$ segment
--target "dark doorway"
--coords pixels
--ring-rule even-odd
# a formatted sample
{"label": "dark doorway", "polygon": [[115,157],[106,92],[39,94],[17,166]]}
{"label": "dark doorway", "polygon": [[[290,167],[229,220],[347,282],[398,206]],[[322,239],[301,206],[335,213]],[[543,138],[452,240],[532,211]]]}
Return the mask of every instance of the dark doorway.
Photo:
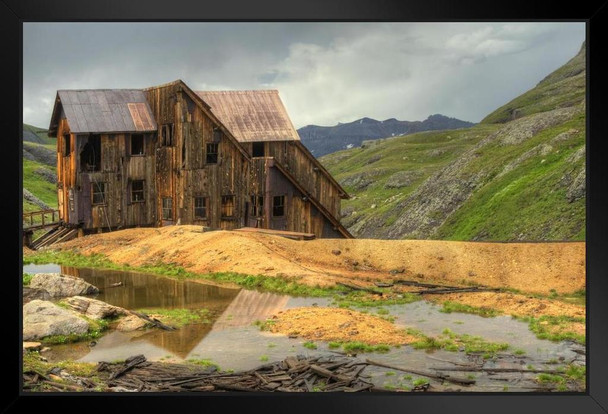
{"label": "dark doorway", "polygon": [[100,171],[101,167],[101,137],[98,135],[91,135],[87,137],[83,137],[86,141],[80,153],[80,160],[81,172],[89,172]]}

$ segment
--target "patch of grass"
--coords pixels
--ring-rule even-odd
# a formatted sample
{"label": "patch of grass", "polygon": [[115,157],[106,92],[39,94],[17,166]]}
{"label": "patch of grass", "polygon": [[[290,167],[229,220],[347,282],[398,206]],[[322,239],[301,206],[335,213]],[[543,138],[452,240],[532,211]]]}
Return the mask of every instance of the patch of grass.
{"label": "patch of grass", "polygon": [[585,318],[581,318],[566,316],[555,316],[545,315],[538,318],[528,316],[524,317],[512,317],[514,318],[528,323],[530,331],[534,332],[537,338],[550,340],[556,342],[567,340],[570,340],[584,345],[586,342],[586,336],[583,334],[579,334],[568,329],[572,323],[585,323]]}
{"label": "patch of grass", "polygon": [[197,310],[181,308],[173,309],[154,308],[150,309],[141,309],[137,311],[145,314],[152,315],[160,320],[164,323],[177,327],[181,327],[190,324],[211,323],[208,318],[209,312],[207,309],[195,309]]}
{"label": "patch of grass", "polygon": [[[52,368],[57,367],[62,369],[73,376],[85,378],[97,385],[94,391],[102,391],[106,388],[99,376],[99,373],[96,368],[98,364],[82,362],[78,362],[71,360],[66,360],[50,363],[41,359],[39,352],[35,351],[31,352],[28,352],[23,355],[23,372],[36,372],[42,375],[48,374]],[[43,385],[38,391],[42,391],[45,389]]]}
{"label": "patch of grass", "polygon": [[565,382],[565,380],[562,376],[558,375],[549,374],[545,373],[542,373],[537,376],[537,380],[542,383],[561,383]]}
{"label": "patch of grass", "polygon": [[268,343],[267,346],[269,348],[273,348],[277,346],[275,343]]}
{"label": "patch of grass", "polygon": [[303,343],[303,347],[307,348],[312,350],[317,349],[317,345],[312,341],[308,341]]}
{"label": "patch of grass", "polygon": [[429,382],[427,379],[422,378],[418,378],[414,380],[413,379],[412,384],[416,387],[422,386],[430,383]]}
{"label": "patch of grass", "polygon": [[270,331],[272,326],[276,324],[276,320],[271,319],[267,319],[263,321],[261,320],[256,320],[253,325],[258,326],[258,328],[262,331]]}
{"label": "patch of grass", "polygon": [[342,344],[342,347],[345,352],[360,352],[369,353],[373,352],[382,353],[386,353],[390,351],[390,346],[385,344],[378,344],[376,345],[368,344],[358,341],[353,341],[351,342],[346,342]]}
{"label": "patch of grass", "polygon": [[521,349],[517,349],[513,351],[514,355],[518,355],[519,356],[524,355],[527,353],[523,350]]}
{"label": "patch of grass", "polygon": [[440,312],[446,313],[450,313],[455,312],[473,314],[478,315],[484,317],[494,317],[500,315],[502,312],[496,309],[484,307],[476,307],[451,301],[445,301],[442,305]]}
{"label": "patch of grass", "polygon": [[342,344],[341,342],[333,341],[331,342],[329,342],[328,345],[329,348],[332,349],[340,348]]}
{"label": "patch of grass", "polygon": [[385,306],[406,304],[422,300],[421,296],[410,293],[403,293],[401,297],[387,298],[383,298],[373,295],[373,296],[366,292],[357,291],[355,292],[350,292],[344,296],[335,298],[333,304],[341,308],[363,308]]}
{"label": "patch of grass", "polygon": [[394,376],[397,374],[393,371],[386,371],[385,374],[387,376]]}
{"label": "patch of grass", "polygon": [[406,330],[409,334],[421,337],[419,341],[409,344],[416,349],[442,349],[453,352],[463,350],[466,354],[478,353],[482,354],[484,358],[488,359],[494,357],[497,352],[509,349],[509,345],[505,343],[497,343],[486,341],[482,337],[465,334],[457,334],[446,328],[442,333],[436,337],[430,337],[423,334],[419,331],[410,329]]}
{"label": "patch of grass", "polygon": [[207,368],[208,367],[215,367],[219,372],[220,370],[220,366],[216,363],[209,359],[202,359],[193,358],[185,360],[187,363],[200,366]]}
{"label": "patch of grass", "polygon": [[259,360],[263,362],[267,362],[269,359],[270,358],[266,355],[263,355],[259,357]]}
{"label": "patch of grass", "polygon": [[23,278],[22,280],[23,286],[29,286],[32,278],[33,278],[33,275],[28,273],[23,273]]}
{"label": "patch of grass", "polygon": [[388,315],[389,313],[390,312],[386,309],[384,308],[380,308],[377,310],[377,314],[380,315]]}

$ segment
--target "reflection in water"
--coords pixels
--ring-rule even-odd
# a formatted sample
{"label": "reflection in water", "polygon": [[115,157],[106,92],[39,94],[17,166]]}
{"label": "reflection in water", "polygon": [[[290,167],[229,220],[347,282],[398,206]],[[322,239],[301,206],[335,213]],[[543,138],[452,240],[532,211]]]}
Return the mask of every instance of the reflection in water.
{"label": "reflection in water", "polygon": [[[96,298],[105,302],[128,309],[159,308],[204,308],[215,311],[223,311],[237,295],[240,289],[222,287],[190,281],[177,280],[151,274],[110,270],[68,267],[62,266],[61,273],[79,277],[99,288],[100,292]],[[114,287],[118,282],[122,285]]]}
{"label": "reflection in water", "polygon": [[284,308],[289,299],[288,295],[279,295],[254,291],[241,290],[236,297],[216,321],[213,326],[214,330],[218,330],[233,327],[240,327],[253,324],[257,320],[264,320],[280,310]]}

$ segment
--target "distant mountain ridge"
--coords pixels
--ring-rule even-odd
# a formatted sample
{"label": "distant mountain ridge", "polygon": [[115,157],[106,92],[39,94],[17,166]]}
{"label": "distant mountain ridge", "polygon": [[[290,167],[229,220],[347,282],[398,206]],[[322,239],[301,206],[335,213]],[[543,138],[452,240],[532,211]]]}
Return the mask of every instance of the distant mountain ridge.
{"label": "distant mountain ridge", "polygon": [[435,130],[457,129],[470,127],[476,124],[438,114],[433,114],[423,121],[402,121],[392,118],[381,121],[366,117],[347,123],[340,123],[334,126],[326,126],[308,125],[297,130],[303,144],[317,157],[332,153],[341,150],[360,146],[363,141]]}

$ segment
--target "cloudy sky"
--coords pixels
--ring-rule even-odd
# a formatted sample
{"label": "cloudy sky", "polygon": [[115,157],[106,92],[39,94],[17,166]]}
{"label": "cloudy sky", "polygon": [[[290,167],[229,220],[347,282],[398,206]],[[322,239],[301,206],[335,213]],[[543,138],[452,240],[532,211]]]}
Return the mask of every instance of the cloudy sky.
{"label": "cloudy sky", "polygon": [[585,38],[585,23],[89,23],[24,23],[23,82],[23,122],[46,128],[49,123],[56,89],[141,88],[182,79],[194,90],[257,89],[278,89],[296,128],[310,124],[331,125],[352,121],[365,116],[377,119],[422,120],[431,114],[439,113],[477,123],[488,113],[529,89],[576,54]]}

